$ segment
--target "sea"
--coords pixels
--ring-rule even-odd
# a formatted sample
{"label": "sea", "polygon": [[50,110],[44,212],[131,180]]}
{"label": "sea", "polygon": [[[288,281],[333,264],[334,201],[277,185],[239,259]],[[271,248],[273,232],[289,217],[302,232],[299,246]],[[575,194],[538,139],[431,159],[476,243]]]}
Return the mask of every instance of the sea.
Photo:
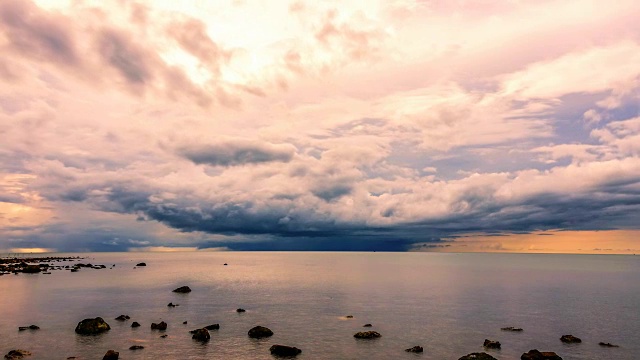
{"label": "sea", "polygon": [[[640,256],[622,255],[511,254],[479,253],[289,252],[175,252],[171,253],[116,253],[46,254],[56,256],[82,256],[77,262],[107,265],[106,269],[83,268],[79,272],[53,271],[51,275],[37,274],[4,275],[0,277],[0,357],[14,349],[25,349],[33,354],[26,359],[101,359],[108,349],[118,351],[121,359],[275,359],[268,349],[275,344],[295,346],[303,351],[296,359],[455,359],[473,352],[486,352],[497,359],[520,359],[521,354],[532,349],[555,352],[564,359],[640,359]],[[73,331],[81,319],[103,317],[112,329],[96,337],[79,335]],[[193,340],[189,331],[218,323],[221,329],[211,331],[211,340],[204,343]],[[257,325],[266,326],[275,333],[272,337],[257,340],[247,337],[248,330]],[[365,341],[354,338],[355,333],[368,330],[380,332],[380,338]],[[563,344],[559,338],[567,333],[583,339],[580,344]],[[483,349],[484,339],[500,341],[501,350]],[[150,323],[168,323],[167,331],[151,330]],[[193,290],[187,294],[173,293],[172,289],[187,285]],[[404,352],[415,345],[424,347],[422,354]],[[38,325],[40,330],[18,331],[18,326]],[[523,328],[522,332],[501,331],[508,326]],[[131,318],[124,322],[113,320],[121,314]],[[601,347],[598,342],[612,343],[620,347]],[[142,350],[128,350],[131,345],[145,346]],[[132,321],[140,322],[141,327],[131,328]],[[134,266],[145,261],[146,267]]]}

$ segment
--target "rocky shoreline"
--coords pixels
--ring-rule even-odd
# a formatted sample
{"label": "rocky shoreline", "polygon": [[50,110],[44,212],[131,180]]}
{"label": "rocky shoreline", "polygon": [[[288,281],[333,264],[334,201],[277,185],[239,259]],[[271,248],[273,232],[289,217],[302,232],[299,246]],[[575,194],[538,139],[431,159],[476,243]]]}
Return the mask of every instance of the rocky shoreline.
{"label": "rocky shoreline", "polygon": [[[40,274],[49,275],[53,271],[62,271],[77,272],[84,268],[98,270],[116,267],[115,264],[108,267],[102,264],[94,264],[77,262],[84,259],[81,257],[6,257],[0,259],[0,276],[13,274],[18,276],[20,273],[31,274]],[[72,264],[58,264],[61,263],[68,263],[70,262],[76,262]]]}

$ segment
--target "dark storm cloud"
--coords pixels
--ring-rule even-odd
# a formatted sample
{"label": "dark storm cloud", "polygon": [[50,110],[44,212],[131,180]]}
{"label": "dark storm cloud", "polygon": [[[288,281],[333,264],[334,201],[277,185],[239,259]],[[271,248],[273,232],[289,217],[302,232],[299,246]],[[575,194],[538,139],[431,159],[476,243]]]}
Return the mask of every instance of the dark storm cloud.
{"label": "dark storm cloud", "polygon": [[0,3],[0,31],[6,34],[9,48],[19,53],[42,61],[53,62],[65,65],[74,65],[79,61],[73,37],[68,28],[68,19],[60,15],[43,11],[28,1],[5,0]]}
{"label": "dark storm cloud", "polygon": [[216,144],[186,146],[181,148],[177,151],[179,155],[192,161],[197,164],[205,164],[215,166],[233,166],[247,164],[274,162],[289,162],[293,157],[296,149],[290,145],[277,145],[265,143],[246,141],[230,141]]}
{"label": "dark storm cloud", "polygon": [[350,194],[352,190],[352,186],[349,184],[336,184],[332,186],[323,186],[319,188],[312,190],[312,193],[316,196],[328,202],[349,194]]}

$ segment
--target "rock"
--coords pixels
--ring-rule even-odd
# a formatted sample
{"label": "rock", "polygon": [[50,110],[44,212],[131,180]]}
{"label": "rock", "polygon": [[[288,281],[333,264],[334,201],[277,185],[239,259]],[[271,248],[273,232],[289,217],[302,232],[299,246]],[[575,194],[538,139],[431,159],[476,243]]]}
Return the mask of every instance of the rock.
{"label": "rock", "polygon": [[503,331],[508,331],[517,332],[521,332],[524,330],[521,328],[509,327],[505,327],[500,329]]}
{"label": "rock", "polygon": [[146,263],[142,262],[135,265],[139,267],[147,266]]}
{"label": "rock", "polygon": [[372,327],[372,324],[368,323],[368,324],[363,325],[363,327]]}
{"label": "rock", "polygon": [[174,304],[171,302],[166,306],[170,307],[174,307],[179,306],[178,304]]}
{"label": "rock", "polygon": [[488,340],[490,339],[485,339],[484,342],[483,346],[486,348],[493,349],[500,349],[501,347],[501,346],[500,342],[496,341]]}
{"label": "rock", "polygon": [[351,319],[355,317],[352,315],[348,315],[344,317],[348,318],[346,319]]}
{"label": "rock", "polygon": [[132,328],[136,328],[141,326],[139,323],[134,321],[131,325]]}
{"label": "rock", "polygon": [[565,343],[581,343],[582,341],[581,339],[572,335],[565,335],[561,336],[560,340]]}
{"label": "rock", "polygon": [[144,349],[144,346],[138,345],[134,345],[130,347],[129,350],[139,350]]}
{"label": "rock", "polygon": [[192,331],[193,335],[192,334],[192,339],[199,341],[206,341],[210,340],[210,335],[207,329],[203,328],[201,329],[199,329]]}
{"label": "rock", "polygon": [[31,352],[25,350],[17,349],[16,350],[12,350],[7,353],[7,354],[3,357],[8,360],[21,359],[25,356],[30,356]]}
{"label": "rock", "polygon": [[270,352],[272,355],[284,357],[292,357],[296,356],[302,352],[302,350],[298,348],[284,345],[280,345],[276,344],[277,345],[272,345],[270,348]]}
{"label": "rock", "polygon": [[161,334],[160,338],[165,338],[169,336],[166,334],[162,335]]}
{"label": "rock", "polygon": [[472,353],[459,358],[458,360],[497,360],[497,359],[490,355],[486,353],[482,352],[483,353]]}
{"label": "rock", "polygon": [[521,355],[521,360],[561,360],[563,359],[554,352],[541,352],[536,349],[533,349],[528,352]]}
{"label": "rock", "polygon": [[163,331],[167,329],[167,323],[163,321],[158,324],[159,323],[152,323],[151,325],[151,329],[154,330],[161,330]]}
{"label": "rock", "polygon": [[183,286],[173,290],[173,292],[180,293],[188,293],[192,291],[188,286]]}
{"label": "rock", "polygon": [[131,318],[127,315],[121,315],[116,318],[115,319],[115,320],[120,321],[124,321],[129,319]]}
{"label": "rock", "polygon": [[108,350],[105,354],[103,358],[103,360],[118,360],[119,356],[119,352],[117,352],[113,350]]}
{"label": "rock", "polygon": [[188,321],[183,321],[183,324],[188,324]]}
{"label": "rock", "polygon": [[599,341],[599,345],[603,347],[619,347],[619,345],[615,345],[610,343],[600,342]]}
{"label": "rock", "polygon": [[381,337],[381,334],[375,331],[367,331],[363,332],[359,332],[355,334],[354,333],[354,338],[361,339],[372,339]]}
{"label": "rock", "polygon": [[28,265],[24,267],[23,266],[22,272],[25,273],[37,273],[41,272],[41,270],[40,266],[36,265]]}
{"label": "rock", "polygon": [[417,353],[422,353],[424,351],[422,346],[414,346],[411,348],[405,349],[406,352]]}
{"label": "rock", "polygon": [[220,325],[218,324],[211,324],[213,325],[209,325],[205,327],[205,329],[210,330],[218,330],[220,329]]}
{"label": "rock", "polygon": [[226,266],[229,264],[225,263],[222,265]]}
{"label": "rock", "polygon": [[93,319],[85,319],[78,323],[77,327],[75,328],[75,332],[82,335],[92,335],[101,333],[110,330],[110,326],[100,317],[97,317]]}
{"label": "rock", "polygon": [[242,313],[246,312],[246,310],[242,308],[239,308],[237,309],[236,310],[237,313]]}
{"label": "rock", "polygon": [[273,335],[273,332],[268,328],[261,326],[256,326],[248,331],[248,336],[252,338],[260,338],[269,337]]}

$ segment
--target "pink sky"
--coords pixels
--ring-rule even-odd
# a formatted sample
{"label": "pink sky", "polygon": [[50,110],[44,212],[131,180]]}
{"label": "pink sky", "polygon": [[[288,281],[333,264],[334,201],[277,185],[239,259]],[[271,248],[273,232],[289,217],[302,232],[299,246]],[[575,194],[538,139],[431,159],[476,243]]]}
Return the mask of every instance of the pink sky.
{"label": "pink sky", "polygon": [[[640,253],[640,6],[637,1],[353,1],[230,1],[200,2],[148,1],[3,0],[0,7],[0,250],[116,251],[153,249],[320,250],[441,250],[437,245],[455,245],[457,251],[538,251],[530,240],[544,237],[544,249],[555,252]],[[495,242],[496,233],[509,241]]]}

